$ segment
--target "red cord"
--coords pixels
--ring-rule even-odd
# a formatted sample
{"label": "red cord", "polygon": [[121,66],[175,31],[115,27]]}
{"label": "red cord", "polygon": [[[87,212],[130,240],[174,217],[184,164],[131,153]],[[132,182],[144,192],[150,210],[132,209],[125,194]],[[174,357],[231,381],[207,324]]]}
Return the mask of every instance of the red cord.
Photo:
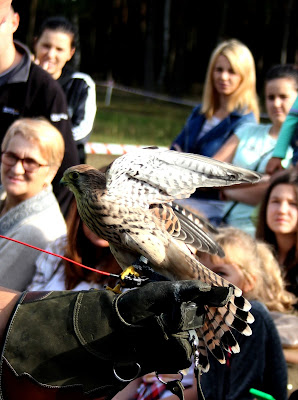
{"label": "red cord", "polygon": [[118,275],[103,271],[92,268],[75,261],[61,255],[56,254],[37,247],[26,243],[21,241],[16,240],[6,236],[0,235],[0,239],[1,238],[15,242],[26,246],[34,249],[54,256],[70,262],[83,268],[89,269],[90,270],[104,275],[111,276],[119,278],[121,277]]}

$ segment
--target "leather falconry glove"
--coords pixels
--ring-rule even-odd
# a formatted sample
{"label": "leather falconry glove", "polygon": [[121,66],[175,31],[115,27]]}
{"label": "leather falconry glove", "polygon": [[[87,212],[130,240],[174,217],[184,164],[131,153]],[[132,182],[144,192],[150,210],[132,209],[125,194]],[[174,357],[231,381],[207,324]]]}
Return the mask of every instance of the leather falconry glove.
{"label": "leather falconry glove", "polygon": [[192,347],[188,339],[188,330],[201,326],[204,319],[204,305],[220,306],[225,304],[231,296],[230,289],[225,287],[215,287],[195,281],[184,281],[174,282],[164,281],[149,283],[143,287],[116,295],[111,291],[105,290],[46,292],[25,292],[21,297],[11,317],[3,344],[1,363],[1,397],[6,400],[21,398],[25,400],[53,399],[75,400],[92,399],[102,396],[110,398],[125,387],[132,379],[153,371],[164,373],[176,373],[181,369],[189,367],[191,363]]}

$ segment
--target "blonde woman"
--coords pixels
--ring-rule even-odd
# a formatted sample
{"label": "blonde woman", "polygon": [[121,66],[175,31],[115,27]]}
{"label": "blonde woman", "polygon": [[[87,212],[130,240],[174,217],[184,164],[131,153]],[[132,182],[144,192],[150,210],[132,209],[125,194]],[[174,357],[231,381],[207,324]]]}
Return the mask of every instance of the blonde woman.
{"label": "blonde woman", "polygon": [[[215,48],[210,59],[204,88],[202,104],[194,108],[182,131],[172,143],[171,149],[212,157],[223,145],[237,128],[245,122],[259,122],[259,111],[256,90],[256,79],[254,59],[249,49],[242,43],[234,38],[224,42]],[[200,199],[218,199],[218,192],[210,192],[196,191],[190,201],[184,202],[204,213],[212,222],[217,223],[212,218],[217,218],[216,204],[212,204],[211,209]],[[218,200],[218,207],[224,206]]]}
{"label": "blonde woman", "polygon": [[255,65],[253,57],[249,49],[243,44],[235,39],[231,39],[220,44],[213,52],[210,59],[204,87],[202,104],[194,108],[185,126],[182,131],[172,143],[172,149],[181,151],[194,153],[212,157],[240,124],[247,121],[259,121],[259,111],[256,90],[256,82]]}
{"label": "blonde woman", "polygon": [[[51,241],[66,233],[66,225],[58,203],[52,189],[51,183],[56,174],[64,155],[64,141],[60,132],[45,119],[35,119],[26,118],[15,121],[9,128],[3,140],[1,148],[1,179],[2,185],[0,189],[0,234],[18,240],[26,242],[31,245],[43,248]],[[0,238],[0,284],[10,289],[24,290],[31,281],[35,270],[34,263],[40,252],[2,238]]]}

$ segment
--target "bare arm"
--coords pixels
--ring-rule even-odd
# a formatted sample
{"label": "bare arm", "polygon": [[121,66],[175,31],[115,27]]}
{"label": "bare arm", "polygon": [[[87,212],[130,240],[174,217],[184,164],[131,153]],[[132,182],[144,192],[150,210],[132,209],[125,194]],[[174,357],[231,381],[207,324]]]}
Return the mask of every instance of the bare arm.
{"label": "bare arm", "polygon": [[21,293],[13,290],[7,289],[3,287],[0,287],[0,340],[2,340],[3,335],[5,331],[6,326],[9,320],[11,314],[21,294]]}
{"label": "bare arm", "polygon": [[273,157],[268,161],[266,168],[266,173],[271,175],[272,174],[280,170],[284,170],[283,169],[281,162],[282,160],[281,158]]}
{"label": "bare arm", "polygon": [[139,378],[138,378],[129,383],[126,387],[115,395],[112,400],[128,400],[133,399],[139,386],[142,382],[142,377],[141,377]]}
{"label": "bare arm", "polygon": [[226,162],[231,163],[233,159],[239,143],[239,139],[238,138],[234,133],[227,141],[213,157],[213,158],[217,160]]}
{"label": "bare arm", "polygon": [[255,206],[262,200],[263,196],[269,185],[269,176],[265,175],[261,180],[261,181],[256,184],[252,185],[251,184],[245,185],[237,185],[226,188],[221,191],[223,201],[224,200],[236,201],[250,205]]}
{"label": "bare arm", "polygon": [[294,364],[298,364],[298,348],[292,349],[288,348],[290,349],[283,349],[284,355],[287,362]]}

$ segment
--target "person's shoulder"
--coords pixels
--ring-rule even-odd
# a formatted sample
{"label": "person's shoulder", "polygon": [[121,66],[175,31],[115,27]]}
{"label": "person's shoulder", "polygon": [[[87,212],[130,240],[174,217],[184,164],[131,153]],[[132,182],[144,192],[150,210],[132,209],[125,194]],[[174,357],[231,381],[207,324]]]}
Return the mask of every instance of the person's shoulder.
{"label": "person's shoulder", "polygon": [[256,314],[266,314],[270,315],[267,307],[261,302],[257,300],[252,300],[250,301],[252,308],[251,306],[251,311]]}
{"label": "person's shoulder", "polygon": [[196,105],[195,108],[194,106],[191,112],[191,114],[195,114],[200,115],[201,113],[202,108],[202,104],[198,104],[200,105]]}
{"label": "person's shoulder", "polygon": [[[252,315],[253,315],[255,319],[255,323],[261,322],[264,325],[271,329],[274,324],[272,317],[268,309],[263,303],[256,300],[252,300],[254,301],[250,301],[252,307],[250,311]],[[252,328],[253,330],[253,326],[252,324]]]}
{"label": "person's shoulder", "polygon": [[83,86],[86,87],[94,87],[95,89],[95,83],[91,76],[86,73],[74,70],[66,66],[66,67],[63,68],[62,73],[58,80],[56,81],[64,88],[69,88],[73,86],[77,89]]}
{"label": "person's shoulder", "polygon": [[252,111],[248,113],[247,112],[240,110],[234,110],[228,115],[230,116],[226,118],[230,118],[236,125],[236,126],[240,126],[243,124],[249,123],[253,123],[257,124],[257,122],[255,116]]}
{"label": "person's shoulder", "polygon": [[77,71],[74,71],[71,76],[73,78],[71,79],[76,79],[85,81],[88,85],[95,85],[95,83],[91,76],[85,73]]}
{"label": "person's shoulder", "polygon": [[200,103],[199,105],[195,106],[192,110],[187,119],[187,122],[191,122],[192,120],[202,118],[203,115],[201,111],[202,107]]}
{"label": "person's shoulder", "polygon": [[63,91],[57,81],[54,80],[49,73],[42,68],[38,65],[36,65],[32,60],[30,70],[30,76],[32,81],[38,86],[42,86],[47,88],[47,90],[56,89],[54,90],[60,92],[58,93],[63,93]]}
{"label": "person's shoulder", "polygon": [[63,256],[63,253],[67,244],[67,235],[68,234],[64,233],[62,234],[47,245],[46,250],[49,251],[59,254],[62,254]]}
{"label": "person's shoulder", "polygon": [[263,124],[259,124],[255,122],[245,122],[238,127],[235,132],[238,136],[244,136],[246,135],[253,136],[255,135],[259,137],[261,135],[267,135],[271,126],[272,125]]}

